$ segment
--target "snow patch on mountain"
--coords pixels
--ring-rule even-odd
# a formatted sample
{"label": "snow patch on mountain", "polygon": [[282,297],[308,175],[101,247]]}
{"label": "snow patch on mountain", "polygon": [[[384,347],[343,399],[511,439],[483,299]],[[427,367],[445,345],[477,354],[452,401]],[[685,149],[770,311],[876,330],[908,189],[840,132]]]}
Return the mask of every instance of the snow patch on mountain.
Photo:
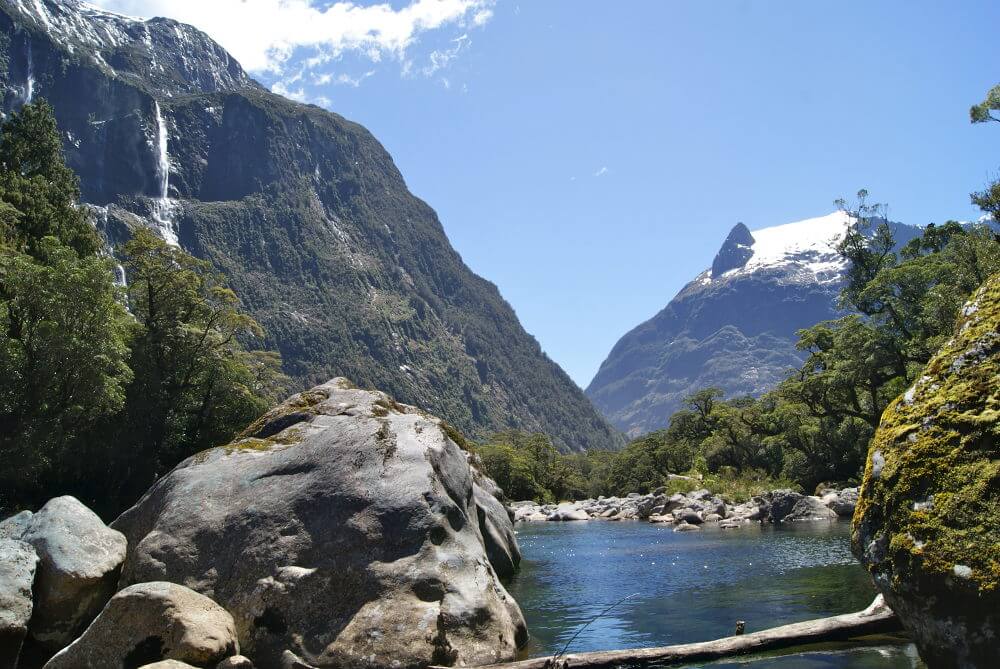
{"label": "snow patch on mountain", "polygon": [[107,11],[79,0],[0,0],[0,9],[36,27],[72,56],[95,64],[108,75],[142,81],[159,94],[172,95],[232,90],[258,86],[225,50],[196,28],[165,18],[141,19]]}
{"label": "snow patch on mountain", "polygon": [[715,279],[777,268],[788,271],[791,276],[814,282],[827,283],[839,281],[846,267],[846,262],[837,251],[838,244],[855,220],[842,210],[827,215],[752,231],[753,242],[750,248],[752,254],[742,266],[727,271],[716,277],[709,271],[697,278],[703,284]]}

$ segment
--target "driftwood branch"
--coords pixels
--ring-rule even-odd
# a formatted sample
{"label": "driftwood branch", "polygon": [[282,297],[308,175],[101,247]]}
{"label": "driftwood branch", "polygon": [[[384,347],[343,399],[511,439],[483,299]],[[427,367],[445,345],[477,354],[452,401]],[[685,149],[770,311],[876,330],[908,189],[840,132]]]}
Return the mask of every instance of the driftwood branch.
{"label": "driftwood branch", "polygon": [[732,636],[712,641],[643,649],[600,651],[565,655],[557,658],[545,657],[492,665],[480,669],[609,669],[613,667],[657,667],[685,663],[714,660],[727,657],[788,648],[820,642],[841,641],[864,636],[897,632],[902,628],[895,615],[879,595],[867,609],[859,612],[795,623],[747,634]]}

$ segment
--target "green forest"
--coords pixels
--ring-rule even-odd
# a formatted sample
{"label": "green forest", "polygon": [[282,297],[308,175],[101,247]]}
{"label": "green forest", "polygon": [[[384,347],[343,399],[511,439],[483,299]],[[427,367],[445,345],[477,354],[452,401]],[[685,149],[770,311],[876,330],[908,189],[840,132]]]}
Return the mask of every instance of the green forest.
{"label": "green forest", "polygon": [[[80,205],[78,179],[66,166],[52,109],[42,100],[10,116],[0,130],[0,372],[8,380],[0,394],[0,458],[8,464],[0,474],[0,512],[37,505],[56,492],[74,494],[104,515],[118,513],[182,458],[231,439],[288,390],[277,352],[253,349],[264,333],[213,267],[141,228],[111,256],[103,248],[86,207]],[[510,498],[550,501],[707,485],[737,498],[784,486],[811,492],[821,484],[858,482],[869,442],[888,403],[918,379],[927,360],[951,334],[956,315],[971,292],[1000,267],[1000,236],[986,224],[930,224],[920,237],[899,248],[885,220],[886,208],[861,191],[854,203],[837,202],[860,222],[838,244],[850,267],[839,305],[846,315],[799,332],[798,346],[807,358],[780,386],[760,397],[725,398],[713,387],[692,394],[665,428],[632,441],[622,450],[561,454],[545,434],[502,432],[471,447]],[[1000,216],[1000,181],[971,197],[987,215]],[[1000,101],[995,91],[971,112],[974,122],[991,121]],[[121,261],[125,286],[117,280],[116,256]]]}
{"label": "green forest", "polygon": [[65,164],[60,136],[50,107],[42,100],[9,116],[0,131],[0,375],[5,379],[0,398],[0,516],[18,508],[38,506],[54,494],[72,494],[103,515],[111,516],[132,503],[158,478],[186,456],[227,441],[285,393],[279,357],[272,352],[248,349],[263,335],[258,324],[241,310],[239,300],[213,268],[141,228],[116,253],[122,262],[127,288],[116,280],[116,262],[103,248],[86,207],[81,206],[78,178]]}

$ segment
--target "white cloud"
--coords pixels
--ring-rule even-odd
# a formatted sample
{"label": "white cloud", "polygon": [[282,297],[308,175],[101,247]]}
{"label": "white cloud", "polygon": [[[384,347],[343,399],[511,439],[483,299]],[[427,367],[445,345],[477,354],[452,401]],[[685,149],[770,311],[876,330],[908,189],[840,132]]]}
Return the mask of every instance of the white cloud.
{"label": "white cloud", "polygon": [[424,75],[430,76],[439,70],[446,68],[459,54],[463,48],[471,43],[467,34],[464,34],[452,40],[452,46],[446,49],[432,51],[429,57],[429,64],[422,70]]}
{"label": "white cloud", "polygon": [[601,177],[606,175],[610,173],[609,167],[603,166],[597,170],[593,175],[595,177]]}
{"label": "white cloud", "polygon": [[207,33],[226,48],[250,71],[281,73],[297,48],[313,48],[318,53],[306,63],[312,68],[350,51],[378,63],[386,54],[405,63],[406,52],[418,39],[420,34],[450,26],[481,26],[490,20],[495,0],[412,0],[404,7],[397,9],[387,2],[365,5],[341,0],[324,7],[311,0],[90,0],[94,4],[110,10],[141,17],[165,16],[194,25]]}
{"label": "white cloud", "polygon": [[299,102],[307,102],[308,97],[303,87],[300,87],[296,89],[290,89],[285,81],[278,81],[273,84],[271,88],[274,93]]}

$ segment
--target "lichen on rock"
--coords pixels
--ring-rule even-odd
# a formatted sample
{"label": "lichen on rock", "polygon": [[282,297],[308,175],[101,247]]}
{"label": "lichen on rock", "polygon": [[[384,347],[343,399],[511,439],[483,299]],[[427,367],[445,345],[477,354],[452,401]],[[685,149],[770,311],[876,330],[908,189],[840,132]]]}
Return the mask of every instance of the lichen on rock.
{"label": "lichen on rock", "polygon": [[925,660],[935,667],[993,666],[1000,633],[1000,457],[1000,273],[987,280],[962,311],[954,335],[928,364],[924,373],[907,392],[888,407],[870,447],[865,477],[854,518],[852,549],[873,576],[874,581],[913,636]]}
{"label": "lichen on rock", "polygon": [[379,392],[353,388],[343,379],[335,379],[277,405],[230,444],[201,453],[179,464],[113,524],[131,540],[120,586],[158,580],[179,583],[210,597],[233,613],[240,649],[260,667],[416,667],[431,664],[478,665],[513,659],[527,634],[522,613],[501,582],[514,571],[520,559],[512,524],[494,483],[476,471],[474,460],[449,437],[439,419]]}

